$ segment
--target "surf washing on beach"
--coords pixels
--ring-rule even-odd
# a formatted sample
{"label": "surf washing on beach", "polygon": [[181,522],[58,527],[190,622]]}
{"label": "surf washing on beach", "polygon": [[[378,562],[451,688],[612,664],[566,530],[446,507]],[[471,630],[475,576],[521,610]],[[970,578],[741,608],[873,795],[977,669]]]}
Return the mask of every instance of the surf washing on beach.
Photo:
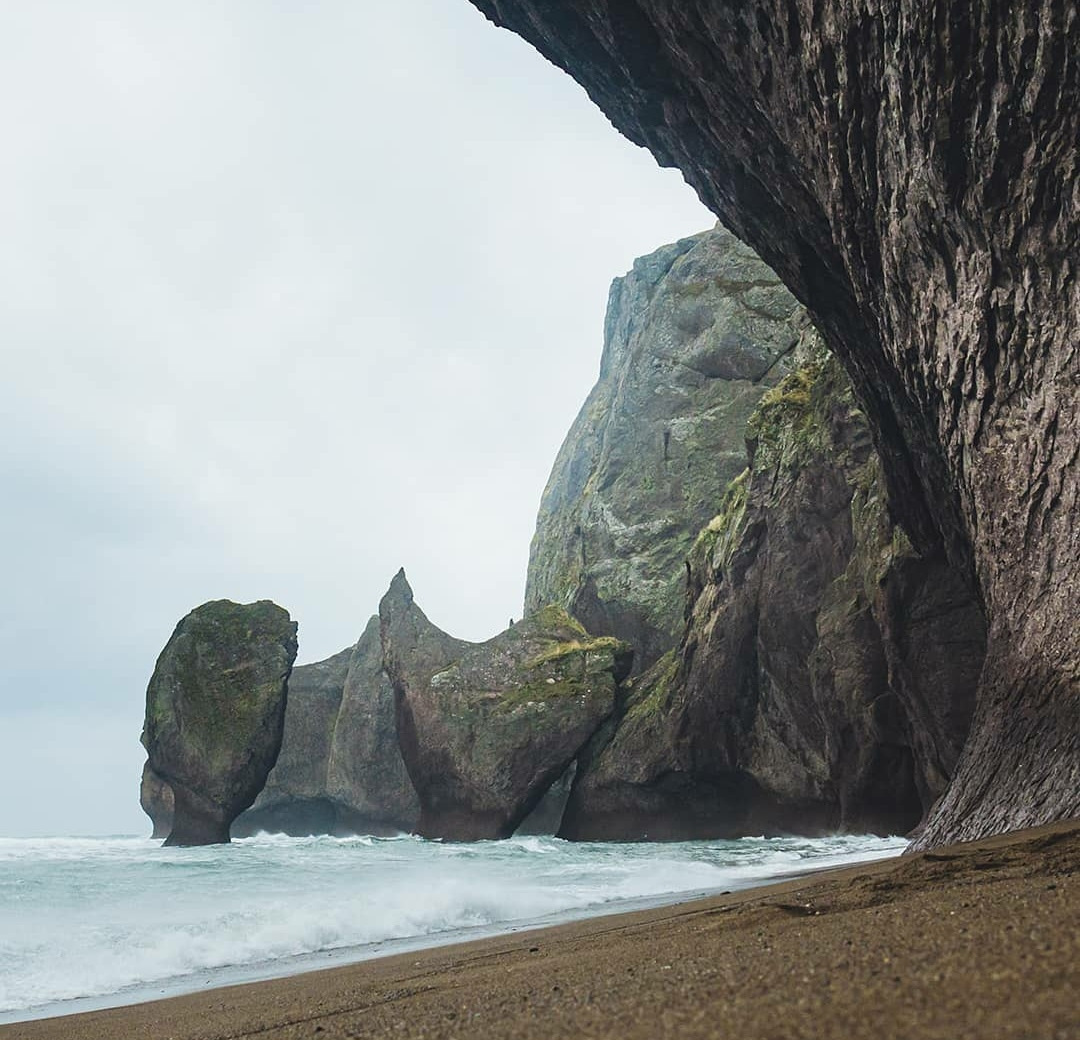
{"label": "surf washing on beach", "polygon": [[544,836],[467,844],[440,843],[414,838],[291,838],[263,835],[224,846],[171,850],[145,838],[0,839],[0,1022],[126,1003],[244,980],[271,977],[401,950],[406,939],[414,949],[515,928],[670,902],[695,895],[730,890],[813,869],[892,856],[904,846],[902,840],[854,837],[647,844],[575,844]]}

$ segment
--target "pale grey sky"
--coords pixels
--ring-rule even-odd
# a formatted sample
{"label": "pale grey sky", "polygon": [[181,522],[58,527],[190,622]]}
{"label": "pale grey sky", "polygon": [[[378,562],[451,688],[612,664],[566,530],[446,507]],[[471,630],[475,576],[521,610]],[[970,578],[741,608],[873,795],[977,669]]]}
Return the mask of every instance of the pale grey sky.
{"label": "pale grey sky", "polygon": [[420,604],[434,621],[461,638],[485,639],[519,614],[535,510],[556,450],[597,373],[608,284],[637,256],[713,222],[682,179],[621,138],[577,86],[514,36],[491,27],[463,0],[101,1],[1,0],[0,327],[4,376],[0,391],[0,562],[6,582],[0,638],[0,834],[143,832],[137,797],[144,690],[156,656],[180,616],[208,598],[275,599],[300,622],[300,661],[318,660],[354,642],[397,568],[405,565]]}

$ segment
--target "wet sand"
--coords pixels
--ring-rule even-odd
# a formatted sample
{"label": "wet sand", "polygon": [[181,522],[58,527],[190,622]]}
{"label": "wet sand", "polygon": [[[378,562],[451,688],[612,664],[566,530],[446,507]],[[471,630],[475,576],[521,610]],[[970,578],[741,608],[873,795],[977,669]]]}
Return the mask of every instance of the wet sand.
{"label": "wet sand", "polygon": [[227,1038],[515,1038],[731,1038],[735,1040],[885,1039],[1080,1040],[1080,820],[896,860],[829,871],[807,878],[681,905],[585,921],[128,1007],[0,1027],[0,1040],[97,1040],[121,1038],[220,1040]]}

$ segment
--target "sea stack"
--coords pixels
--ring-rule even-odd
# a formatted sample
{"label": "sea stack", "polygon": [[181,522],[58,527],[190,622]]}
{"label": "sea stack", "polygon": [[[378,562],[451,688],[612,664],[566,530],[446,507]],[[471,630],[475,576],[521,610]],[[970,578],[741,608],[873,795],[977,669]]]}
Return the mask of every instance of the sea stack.
{"label": "sea stack", "polygon": [[403,571],[398,574],[380,605],[384,663],[396,695],[398,735],[402,754],[421,804],[418,831],[424,837],[457,840],[509,838],[615,709],[617,686],[631,671],[633,652],[629,646],[611,637],[593,639],[559,607],[546,607],[486,642],[476,645],[451,638],[432,624],[415,604]]}
{"label": "sea stack", "polygon": [[171,788],[174,804],[173,823],[166,845],[203,845],[229,842],[231,822],[255,800],[277,758],[282,740],[288,681],[297,651],[297,627],[286,610],[267,600],[244,605],[225,600],[204,603],[182,619],[159,657],[147,690],[146,711],[142,741],[148,753],[148,769]]}

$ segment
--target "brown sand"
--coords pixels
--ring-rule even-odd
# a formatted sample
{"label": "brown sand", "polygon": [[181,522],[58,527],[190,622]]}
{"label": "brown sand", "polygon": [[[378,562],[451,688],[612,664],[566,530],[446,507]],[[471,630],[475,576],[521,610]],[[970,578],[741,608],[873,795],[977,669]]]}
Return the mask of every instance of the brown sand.
{"label": "brown sand", "polygon": [[99,1040],[105,1038],[208,1040],[227,1037],[294,1038],[530,1037],[719,1038],[770,1040],[893,1038],[1079,1040],[1080,1026],[1080,820],[972,844],[668,908],[615,916],[118,1009],[0,1027],[0,1040]]}

